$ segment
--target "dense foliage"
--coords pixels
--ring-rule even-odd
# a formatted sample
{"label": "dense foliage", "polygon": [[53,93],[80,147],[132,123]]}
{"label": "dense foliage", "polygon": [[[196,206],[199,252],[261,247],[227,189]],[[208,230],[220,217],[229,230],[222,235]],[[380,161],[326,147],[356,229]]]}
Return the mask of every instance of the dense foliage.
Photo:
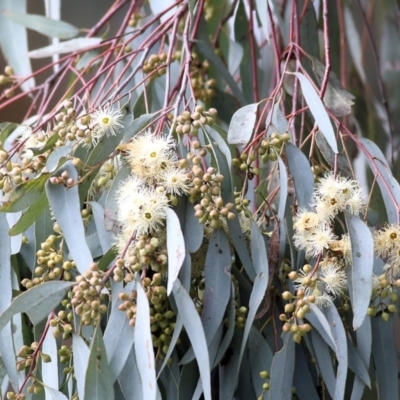
{"label": "dense foliage", "polygon": [[[400,187],[392,171],[398,171],[397,137],[393,133],[400,123],[395,111],[400,99],[394,87],[398,77],[398,32],[392,16],[400,13],[396,2],[239,0],[115,1],[97,24],[89,29],[80,29],[59,19],[60,1],[54,1],[44,17],[27,13],[26,2],[0,0],[0,46],[9,64],[1,76],[0,112],[15,104],[28,104],[23,120],[2,122],[0,126],[0,238],[0,378],[2,399],[134,399],[268,399],[272,400],[371,399],[392,400],[398,398],[397,354],[393,337],[400,283]],[[51,38],[50,46],[28,51],[27,34],[31,29]],[[48,58],[45,66],[32,72],[31,58]]]}

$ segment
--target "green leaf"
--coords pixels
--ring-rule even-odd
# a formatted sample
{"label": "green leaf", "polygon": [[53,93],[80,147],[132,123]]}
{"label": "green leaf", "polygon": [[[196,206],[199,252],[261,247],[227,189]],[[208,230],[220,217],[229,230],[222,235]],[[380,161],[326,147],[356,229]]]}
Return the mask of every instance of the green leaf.
{"label": "green leaf", "polygon": [[270,376],[271,387],[270,390],[270,399],[291,400],[292,396],[292,384],[295,361],[295,343],[293,340],[292,334],[288,333],[282,333],[283,347],[280,351],[276,353],[273,359]]}
{"label": "green leaf", "polygon": [[59,281],[50,281],[34,287],[15,298],[11,304],[0,316],[0,331],[4,328],[14,315],[21,313],[26,313],[34,325],[38,324],[40,322],[60,303],[68,289],[74,285],[74,283]]}
{"label": "green leaf", "polygon": [[104,210],[102,205],[95,201],[91,201],[90,203],[95,224],[100,243],[104,255],[111,248],[112,244],[112,233],[106,230],[105,223]]}
{"label": "green leaf", "polygon": [[213,65],[220,75],[221,77],[227,84],[232,91],[238,102],[243,106],[247,103],[245,98],[240,90],[237,85],[234,79],[225,66],[221,59],[216,55],[212,46],[211,46],[207,31],[204,25],[204,21],[202,21],[199,28],[197,38],[196,47],[203,57],[209,61]]}
{"label": "green leaf", "polygon": [[151,124],[160,114],[160,112],[154,112],[156,113],[148,114],[144,114],[133,120],[132,124],[129,127],[125,132],[124,136],[122,140],[122,143],[126,143],[137,134],[142,131],[145,127]]}
{"label": "green leaf", "polygon": [[[54,185],[47,181],[46,188],[47,194],[51,208],[56,219],[61,228],[65,240],[73,260],[76,262],[77,268],[81,274],[88,269],[93,260],[89,249],[85,239],[85,234],[83,222],[81,216],[79,197],[77,185],[67,189],[64,185],[58,184]],[[61,175],[64,171],[68,172],[70,178],[78,181],[78,174],[71,161],[67,161],[58,171],[57,175]]]}
{"label": "green leaf", "polygon": [[50,387],[46,387],[45,385],[45,389],[46,399],[47,397],[50,398],[52,400],[68,400],[68,398],[61,392],[57,390]]}
{"label": "green leaf", "polygon": [[330,396],[333,398],[335,393],[336,379],[332,362],[331,354],[327,342],[320,334],[317,330],[312,329],[311,334],[312,344],[314,348],[315,354],[320,372]]}
{"label": "green leaf", "polygon": [[141,281],[138,276],[136,279],[137,301],[136,321],[134,333],[134,343],[136,362],[141,380],[142,384],[143,398],[149,400],[156,399],[157,387],[154,353],[150,325],[150,310],[148,300],[141,283]]}
{"label": "green leaf", "polygon": [[174,282],[178,277],[180,269],[182,266],[185,256],[185,244],[183,236],[181,229],[179,220],[176,214],[172,209],[168,208],[166,215],[166,233],[167,241],[168,263],[168,274],[167,293],[169,296],[172,291],[173,286]]}
{"label": "green leaf", "polygon": [[[28,50],[27,32],[25,27],[17,24],[9,19],[0,11],[0,44],[4,55],[9,65],[13,67],[15,75],[22,78],[26,77],[32,74],[32,70],[29,58],[26,57]],[[4,10],[6,9],[24,13],[27,11],[27,0],[0,0],[0,10]],[[35,82],[34,78],[31,78],[20,85],[25,92],[35,87]]]}
{"label": "green leaf", "polygon": [[280,245],[279,258],[282,259],[284,255],[286,247],[286,236],[285,215],[286,207],[288,192],[288,178],[287,174],[286,167],[280,156],[278,156],[279,174],[280,189],[279,196],[278,216],[279,226],[279,235]]}
{"label": "green leaf", "polygon": [[231,256],[229,240],[222,228],[214,230],[209,241],[204,270],[205,282],[205,288],[203,300],[203,307],[201,317],[206,338],[209,345],[215,334],[223,319],[228,302],[230,298],[231,284]]}
{"label": "green leaf", "polygon": [[188,201],[186,209],[186,214],[184,230],[183,235],[184,233],[184,241],[186,245],[187,249],[189,253],[195,253],[200,247],[203,241],[204,237],[204,225],[199,222],[198,218],[196,218],[194,214],[195,214],[194,205]]}
{"label": "green leaf", "polygon": [[183,322],[194,351],[199,369],[203,387],[204,399],[207,400],[211,400],[211,391],[210,372],[209,357],[206,340],[200,317],[199,317],[194,304],[191,298],[178,279],[174,282],[173,293],[179,313],[182,317]]}
{"label": "green leaf", "polygon": [[251,223],[251,254],[256,275],[249,301],[249,310],[247,315],[239,357],[239,366],[245,350],[247,339],[257,311],[265,295],[268,285],[269,274],[268,259],[264,239],[256,222],[252,218]]}
{"label": "green leaf", "polygon": [[266,136],[270,137],[272,133],[277,133],[282,134],[288,131],[288,122],[285,117],[280,108],[280,101],[276,102],[268,113],[266,120],[266,127],[267,131]]}
{"label": "green leaf", "polygon": [[84,399],[102,399],[113,400],[114,398],[113,381],[111,372],[108,364],[106,351],[101,333],[101,329],[99,325],[95,330],[93,339],[91,343],[87,369],[85,377],[84,394]]}
{"label": "green leaf", "polygon": [[369,378],[369,373],[363,361],[357,351],[353,346],[349,339],[347,337],[348,359],[349,370],[350,369],[362,380],[364,384],[370,387],[371,383],[370,376]]}
{"label": "green leaf", "polygon": [[346,337],[346,333],[340,316],[334,304],[333,303],[324,309],[328,320],[336,348],[336,351],[335,351],[338,364],[336,372],[336,379],[335,394],[332,400],[340,400],[344,399],[347,373],[348,367],[348,353]]}
{"label": "green leaf", "polygon": [[257,14],[261,22],[261,26],[265,37],[267,41],[269,40],[270,36],[270,27],[268,11],[268,2],[267,2],[263,0],[256,0],[255,2]]}
{"label": "green leaf", "polygon": [[321,336],[334,351],[336,348],[334,341],[329,324],[325,316],[319,308],[315,304],[310,304],[310,313],[307,314],[306,319],[311,323],[312,327],[318,331]]}
{"label": "green leaf", "polygon": [[245,106],[236,111],[233,116],[229,126],[228,135],[228,143],[233,144],[238,144],[242,146],[246,146],[250,140],[253,133],[256,121],[257,115],[257,111],[259,103],[253,103]]}
{"label": "green leaf", "polygon": [[351,274],[352,288],[350,293],[351,297],[351,303],[354,315],[353,320],[353,327],[355,331],[361,326],[367,314],[367,310],[369,306],[372,290],[372,283],[374,256],[374,241],[370,230],[364,222],[359,218],[346,212],[346,220],[351,243],[353,265],[348,269]]}
{"label": "green leaf", "polygon": [[41,359],[41,369],[43,382],[45,386],[45,392],[49,388],[59,389],[59,372],[58,355],[57,350],[58,352],[57,342],[52,333],[55,329],[51,326],[48,333],[45,338],[43,342],[42,348],[42,352],[50,356],[51,360],[50,362],[45,362]]}
{"label": "green leaf", "polygon": [[55,145],[59,138],[59,137],[58,133],[54,133],[46,142],[44,146],[39,148],[34,148],[30,149],[34,155],[38,155],[42,154],[48,150],[53,149]]}
{"label": "green leaf", "polygon": [[314,180],[309,163],[306,157],[302,152],[302,151],[289,142],[284,145],[290,172],[293,178],[299,207],[310,209],[310,204],[314,188]]}
{"label": "green leaf", "polygon": [[300,82],[302,89],[303,94],[309,108],[320,130],[324,135],[334,153],[338,154],[338,151],[335,134],[330,120],[327,112],[318,94],[315,90],[308,78],[306,78],[302,73],[296,72],[293,74],[296,75]]}
{"label": "green leaf", "polygon": [[76,377],[76,385],[79,397],[83,399],[85,390],[85,377],[88,367],[89,357],[90,351],[84,340],[80,335],[74,334],[72,340],[73,355],[73,359],[74,373]]}
{"label": "green leaf", "polygon": [[0,124],[0,139],[1,143],[5,143],[6,140],[10,134],[11,133],[20,125],[17,124],[8,122],[4,122]]}
{"label": "green leaf", "polygon": [[[129,326],[129,321],[125,313],[118,309],[119,305],[123,302],[118,299],[113,305],[104,334],[104,343],[107,353],[107,357],[113,381],[117,378],[123,369],[128,357],[129,353],[127,350],[132,347],[134,340],[134,327]],[[123,292],[130,294],[135,286],[135,282],[131,282],[123,288]]]}
{"label": "green leaf", "polygon": [[65,145],[65,146],[56,147],[51,153],[47,159],[46,168],[48,172],[52,172],[54,171],[62,165],[62,163],[66,161],[66,156],[69,155],[72,149],[72,146]]}
{"label": "green leaf", "polygon": [[44,174],[36,178],[20,184],[11,191],[6,194],[2,199],[2,204],[0,210],[0,212],[16,212],[21,211],[32,205],[34,203],[40,198],[44,190],[44,186],[49,178],[49,174]]}
{"label": "green leaf", "polygon": [[[351,113],[351,107],[355,103],[352,101],[356,98],[344,89],[336,75],[333,71],[330,71],[328,82],[324,96],[324,103],[329,110],[335,115],[339,117],[347,115]],[[322,82],[325,72],[325,67],[316,57],[311,57],[313,69],[318,78]]]}
{"label": "green leaf", "polygon": [[[373,158],[371,159],[367,157],[367,161],[373,173],[377,180],[385,206],[387,214],[387,219],[389,224],[397,224],[397,211],[396,206],[400,208],[400,191],[397,182],[394,181],[389,164],[382,152],[377,145],[370,140],[365,138],[359,138],[360,141],[366,152],[368,152]],[[397,204],[393,204],[395,200]]]}
{"label": "green leaf", "polygon": [[386,400],[395,400],[399,398],[398,389],[398,382],[397,351],[395,345],[393,318],[393,314],[390,314],[390,318],[387,322],[378,317],[371,319],[372,325],[372,332],[373,336],[372,345],[372,354],[376,373],[379,395],[379,399]]}
{"label": "green leaf", "polygon": [[30,51],[27,53],[29,58],[41,58],[50,57],[56,54],[61,54],[79,51],[85,50],[95,46],[101,43],[103,39],[91,37],[91,38],[86,37],[84,38],[78,38],[65,41],[54,44]]}
{"label": "green leaf", "polygon": [[133,346],[128,353],[126,362],[121,372],[118,377],[118,381],[120,385],[121,389],[125,396],[126,400],[132,400],[143,399],[143,394],[141,380],[139,373],[138,367],[136,363],[136,358]]}
{"label": "green leaf", "polygon": [[79,34],[79,29],[68,23],[63,21],[50,19],[40,15],[33,14],[29,14],[18,12],[11,9],[3,11],[3,12],[9,19],[19,24],[51,38],[55,37],[61,39],[71,39]]}

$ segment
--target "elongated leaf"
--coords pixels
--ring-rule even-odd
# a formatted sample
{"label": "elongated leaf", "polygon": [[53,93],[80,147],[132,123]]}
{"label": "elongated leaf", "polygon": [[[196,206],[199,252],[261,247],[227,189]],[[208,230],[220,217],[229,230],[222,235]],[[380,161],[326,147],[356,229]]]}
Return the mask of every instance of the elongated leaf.
{"label": "elongated leaf", "polygon": [[270,381],[273,382],[270,391],[270,399],[291,400],[292,396],[292,382],[295,363],[295,343],[290,333],[283,333],[282,337],[283,341],[283,348],[278,352],[274,356],[271,369],[271,376]]}
{"label": "elongated leaf", "polygon": [[60,54],[72,52],[81,51],[97,45],[103,40],[100,38],[95,38],[81,38],[73,39],[54,44],[28,52],[28,58],[43,58],[52,56],[55,54]]}
{"label": "elongated leaf", "polygon": [[48,172],[52,172],[54,171],[62,165],[63,161],[65,162],[66,160],[66,156],[69,155],[72,149],[72,146],[64,145],[66,146],[61,146],[54,149],[49,156],[47,160],[46,167],[46,168]]}
{"label": "elongated leaf", "polygon": [[284,256],[286,245],[286,234],[285,219],[284,221],[288,191],[288,179],[285,165],[280,157],[278,155],[279,173],[280,191],[278,213],[279,225],[279,229],[280,249],[279,254],[280,260]]}
{"label": "elongated leaf", "polygon": [[357,351],[353,346],[349,340],[348,341],[348,364],[350,369],[362,380],[364,384],[370,387],[371,383],[368,371],[363,361]]}
{"label": "elongated leaf", "polygon": [[369,306],[372,289],[373,263],[374,261],[374,242],[370,230],[364,222],[356,216],[346,213],[346,220],[349,232],[351,243],[353,264],[351,268],[352,284],[351,302],[354,315],[353,320],[353,326],[355,330],[361,326],[367,314],[367,310]]}
{"label": "elongated leaf", "polygon": [[331,306],[325,308],[327,318],[330,324],[332,334],[336,348],[336,357],[338,361],[338,365],[336,373],[336,379],[335,394],[332,400],[342,400],[344,397],[348,365],[348,356],[346,336],[345,330],[342,321],[338,312],[334,304],[329,305]]}
{"label": "elongated leaf", "polygon": [[51,360],[50,362],[44,362],[42,359],[41,365],[42,371],[42,375],[43,383],[50,388],[59,389],[59,376],[58,363],[57,344],[56,340],[52,334],[54,328],[50,327],[42,346],[42,352],[50,356]]}
{"label": "elongated leaf", "polygon": [[204,237],[204,225],[199,222],[198,218],[196,218],[194,214],[195,214],[194,205],[189,202],[188,201],[186,209],[186,214],[184,230],[184,241],[186,245],[187,249],[190,253],[195,253],[200,247],[203,241]]}
{"label": "elongated leaf", "polygon": [[[85,239],[85,235],[83,223],[81,216],[78,189],[77,185],[67,189],[64,185],[54,185],[47,181],[46,190],[51,208],[55,217],[61,228],[65,240],[68,246],[71,255],[76,264],[78,269],[81,273],[85,272],[93,261],[91,254]],[[76,181],[78,178],[78,173],[70,160],[57,172],[61,175],[62,172],[67,171],[70,177]]]}
{"label": "elongated leaf", "polygon": [[[118,308],[122,301],[118,299],[113,305],[104,334],[104,343],[107,353],[107,357],[109,364],[111,373],[114,381],[120,374],[126,362],[129,352],[128,350],[132,347],[134,340],[134,327],[129,326],[129,321],[125,313],[118,309]],[[135,282],[130,282],[124,289],[124,293],[130,293],[133,289],[135,285]]]}
{"label": "elongated leaf", "polygon": [[200,317],[199,317],[194,304],[191,298],[178,279],[174,282],[173,293],[175,299],[179,314],[181,314],[183,322],[193,348],[199,368],[201,380],[202,380],[203,390],[205,400],[211,400],[211,389],[210,374],[209,357],[206,340]]}
{"label": "elongated leaf", "polygon": [[229,126],[228,135],[228,143],[232,144],[247,145],[253,133],[255,124],[256,123],[258,103],[254,103],[243,107],[236,111],[232,118]]}
{"label": "elongated leaf", "polygon": [[52,38],[55,37],[61,39],[71,39],[79,34],[79,29],[70,24],[63,21],[57,21],[40,15],[32,14],[27,14],[18,12],[11,9],[12,10],[6,10],[4,13],[7,17],[18,24],[25,26],[25,27],[36,31],[44,35]]}
{"label": "elongated leaf", "polygon": [[229,241],[224,230],[221,228],[214,231],[209,241],[207,255],[206,255],[204,275],[205,275],[205,288],[201,318],[207,342],[209,344],[213,338],[219,325],[221,324],[230,296],[231,282],[231,258]]}
{"label": "elongated leaf", "polygon": [[68,398],[61,392],[55,389],[49,387],[45,387],[46,400],[48,398],[52,400],[68,400]]}
{"label": "elongated leaf", "polygon": [[125,132],[122,141],[122,143],[126,143],[133,137],[140,132],[148,125],[155,120],[157,116],[159,116],[160,112],[154,112],[156,113],[148,114],[144,114],[133,120],[132,124],[129,127]]}
{"label": "elongated leaf", "polygon": [[336,350],[334,339],[330,328],[329,323],[326,317],[318,307],[313,304],[310,304],[310,313],[308,313],[306,317],[313,327],[315,329],[319,332],[321,336],[334,351]]}
{"label": "elongated leaf", "polygon": [[310,209],[310,203],[314,188],[314,180],[309,163],[305,155],[296,147],[290,143],[285,143],[285,150],[290,172],[293,178],[294,183],[299,206],[301,208],[305,208]]}
{"label": "elongated leaf", "polygon": [[266,119],[266,130],[267,128],[266,136],[270,137],[272,133],[277,133],[282,134],[286,132],[288,127],[288,122],[280,108],[280,103],[278,100],[273,106],[269,112]]}
{"label": "elongated leaf", "polygon": [[26,313],[34,325],[42,321],[59,303],[63,298],[67,290],[74,285],[74,283],[59,281],[49,281],[33,288],[16,297],[9,307],[0,315],[0,332],[16,313]]}
{"label": "elongated leaf", "polygon": [[295,74],[299,80],[301,85],[303,94],[309,108],[320,130],[324,135],[334,153],[338,154],[338,150],[334,131],[332,125],[325,107],[318,94],[313,87],[310,81],[302,74],[296,71]]}
{"label": "elongated leaf", "polygon": [[334,397],[336,383],[336,379],[332,362],[332,359],[328,344],[327,343],[316,330],[313,329],[311,332],[311,336],[316,358],[317,360],[319,369],[325,384],[329,393],[332,398]]}
{"label": "elongated leaf", "polygon": [[88,366],[89,358],[90,351],[84,340],[81,336],[74,334],[72,342],[73,352],[73,361],[74,371],[76,378],[76,383],[78,394],[80,398],[84,398],[85,382],[85,377]]}
{"label": "elongated leaf", "polygon": [[136,362],[141,380],[142,384],[143,398],[149,400],[156,399],[157,388],[155,364],[153,347],[150,326],[150,313],[148,300],[141,284],[141,282],[138,277],[136,281],[137,299],[137,303],[136,322],[134,334],[135,339],[134,343]]}
{"label": "elongated leaf", "polygon": [[394,400],[399,399],[398,388],[398,375],[393,325],[393,316],[390,314],[390,318],[387,322],[379,318],[372,318],[372,331],[373,335],[372,348],[372,354],[375,366],[377,380],[378,382],[379,398],[383,400],[389,399]]}
{"label": "elongated leaf", "polygon": [[260,20],[263,32],[265,37],[268,42],[270,38],[270,26],[268,12],[268,2],[266,1],[260,0],[256,0],[255,5],[256,3],[256,8],[258,16]]}
{"label": "elongated leaf", "polygon": [[44,187],[49,177],[49,174],[43,174],[37,178],[21,184],[16,187],[10,192],[7,193],[2,199],[2,204],[0,210],[0,212],[17,212],[23,210],[37,201],[41,196],[44,190]]}
{"label": "elongated leaf", "polygon": [[[32,74],[32,70],[30,60],[25,56],[28,51],[28,45],[26,28],[17,24],[9,19],[0,11],[0,44],[4,55],[9,65],[13,67],[16,76],[22,77],[26,77]],[[27,10],[27,0],[0,0],[0,10],[12,10],[16,12],[25,13]],[[24,91],[28,91],[35,86],[35,82],[34,78],[31,78],[20,85]]]}
{"label": "elongated leaf", "polygon": [[105,224],[104,211],[102,205],[97,202],[92,201],[90,203],[96,227],[97,232],[103,253],[104,255],[111,248],[112,242],[112,233],[106,230]]}
{"label": "elongated leaf", "polygon": [[91,343],[87,369],[85,377],[84,395],[84,399],[105,399],[114,400],[113,380],[111,372],[108,364],[106,351],[101,333],[101,328],[98,326],[95,330],[93,339]]}
{"label": "elongated leaf", "polygon": [[169,295],[172,291],[174,281],[178,278],[179,272],[184,260],[185,256],[185,244],[182,233],[179,220],[175,212],[168,208],[167,211],[166,226],[167,224],[167,240],[168,262],[168,273],[167,294]]}
{"label": "elongated leaf", "polygon": [[130,400],[144,399],[143,395],[141,379],[136,361],[136,355],[135,357],[134,347],[132,347],[127,357],[126,362],[123,369],[119,375],[118,379],[121,389],[125,396],[125,399]]}
{"label": "elongated leaf", "polygon": [[239,367],[245,349],[249,333],[258,309],[265,295],[268,285],[269,274],[268,267],[268,259],[264,240],[257,224],[254,220],[251,220],[251,254],[256,274],[249,302],[249,309],[244,330],[242,343],[239,355]]}

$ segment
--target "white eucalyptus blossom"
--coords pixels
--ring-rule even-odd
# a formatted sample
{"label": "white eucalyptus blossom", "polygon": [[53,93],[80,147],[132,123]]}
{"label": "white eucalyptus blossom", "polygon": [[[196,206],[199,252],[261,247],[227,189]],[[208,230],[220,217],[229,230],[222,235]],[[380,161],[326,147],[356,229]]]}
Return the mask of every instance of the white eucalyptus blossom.
{"label": "white eucalyptus blossom", "polygon": [[92,115],[92,119],[91,124],[93,126],[93,130],[92,137],[95,142],[99,141],[103,136],[115,136],[118,132],[123,126],[121,123],[123,117],[123,113],[119,110],[114,109],[109,106],[105,106],[107,107],[100,108],[94,111]]}

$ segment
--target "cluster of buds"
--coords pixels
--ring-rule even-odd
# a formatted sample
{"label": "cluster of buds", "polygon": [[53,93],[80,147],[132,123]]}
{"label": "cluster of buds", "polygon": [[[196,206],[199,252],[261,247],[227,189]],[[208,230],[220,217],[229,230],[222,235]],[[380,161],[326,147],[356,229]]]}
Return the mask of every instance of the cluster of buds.
{"label": "cluster of buds", "polygon": [[82,275],[76,277],[77,285],[73,287],[72,291],[73,293],[71,300],[71,304],[77,314],[81,317],[81,321],[83,325],[92,325],[96,326],[101,319],[101,315],[107,312],[107,306],[101,302],[107,295],[100,293],[104,285],[103,284],[102,279],[104,275],[104,272],[100,270],[96,263],[92,263],[89,269]]}
{"label": "cluster of buds", "polygon": [[193,62],[191,63],[190,70],[190,74],[191,84],[193,91],[194,97],[199,100],[206,104],[214,97],[215,93],[215,88],[217,85],[217,80],[209,78],[208,72],[210,65],[208,60],[200,61],[199,57],[196,53],[192,53]]}
{"label": "cluster of buds", "polygon": [[262,388],[263,389],[261,395],[256,399],[259,400],[263,400],[265,392],[269,390],[270,388],[270,383],[268,381],[270,380],[270,376],[269,372],[264,370],[259,373],[260,377],[264,380],[267,382],[264,382]]}
{"label": "cluster of buds", "polygon": [[176,130],[177,134],[181,135],[188,134],[195,137],[198,135],[198,131],[201,127],[206,125],[210,125],[210,126],[214,124],[214,119],[217,114],[217,110],[214,108],[212,108],[207,111],[206,112],[202,106],[199,105],[195,107],[194,112],[185,111],[177,117],[177,123]]}
{"label": "cluster of buds", "polygon": [[[62,306],[65,307],[65,310],[61,310],[55,315],[50,319],[50,325],[54,328],[52,332],[54,338],[59,338],[62,334],[62,339],[67,339],[71,336],[73,329],[72,322],[74,317],[72,311],[72,306],[69,299],[63,299],[61,303]],[[69,298],[72,296],[72,292],[68,293]]]}
{"label": "cluster of buds", "polygon": [[69,281],[72,279],[72,270],[76,269],[76,265],[74,261],[64,260],[61,244],[62,241],[61,236],[51,235],[41,244],[41,248],[36,253],[38,266],[36,266],[34,271],[35,275],[31,280],[26,278],[22,280],[21,284],[27,289],[31,289],[33,287],[45,282],[58,279],[62,276],[62,280]]}
{"label": "cluster of buds", "polygon": [[236,309],[236,315],[235,326],[239,328],[244,328],[244,327],[246,323],[246,317],[248,310],[246,307],[242,306]]}
{"label": "cluster of buds", "polygon": [[75,181],[74,179],[70,177],[68,171],[63,171],[61,175],[59,176],[54,176],[50,178],[50,183],[54,185],[61,184],[68,188],[74,186],[76,182]]}
{"label": "cluster of buds", "polygon": [[276,133],[272,133],[271,136],[262,140],[259,147],[258,152],[261,157],[261,161],[265,163],[269,161],[276,161],[277,155],[281,152],[282,148],[286,142],[290,140],[290,136],[288,133],[280,134]]}
{"label": "cluster of buds", "polygon": [[253,153],[249,154],[245,153],[242,153],[239,159],[235,158],[232,159],[232,165],[235,167],[240,169],[240,171],[245,172],[247,175],[248,179],[252,180],[254,176],[259,174],[259,169],[256,167],[254,165],[257,158],[255,154]]}

